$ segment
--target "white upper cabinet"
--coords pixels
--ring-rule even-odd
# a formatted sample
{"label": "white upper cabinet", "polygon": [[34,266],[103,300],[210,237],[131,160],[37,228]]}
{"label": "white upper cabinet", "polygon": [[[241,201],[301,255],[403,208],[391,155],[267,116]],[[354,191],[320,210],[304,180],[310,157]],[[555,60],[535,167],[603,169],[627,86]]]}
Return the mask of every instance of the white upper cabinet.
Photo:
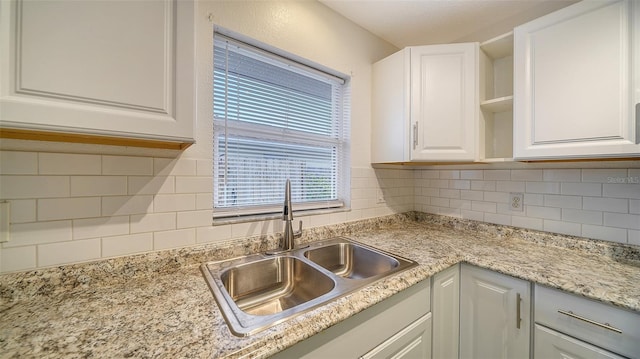
{"label": "white upper cabinet", "polygon": [[519,159],[550,159],[632,157],[640,156],[640,129],[638,116],[640,97],[640,5],[636,1],[617,0],[613,1],[583,1],[515,28],[514,69],[514,158]]}
{"label": "white upper cabinet", "polygon": [[45,1],[16,0],[0,2],[0,64],[0,118],[3,131],[37,131],[43,133],[59,133],[174,142],[184,144],[193,143],[195,119],[195,30],[194,21],[195,5],[193,1],[172,0],[156,1],[75,1],[71,0]]}
{"label": "white upper cabinet", "polygon": [[372,123],[372,163],[379,163],[441,161],[473,161],[477,159],[478,117],[478,45],[474,43],[454,44],[409,47],[374,64],[373,68]]}

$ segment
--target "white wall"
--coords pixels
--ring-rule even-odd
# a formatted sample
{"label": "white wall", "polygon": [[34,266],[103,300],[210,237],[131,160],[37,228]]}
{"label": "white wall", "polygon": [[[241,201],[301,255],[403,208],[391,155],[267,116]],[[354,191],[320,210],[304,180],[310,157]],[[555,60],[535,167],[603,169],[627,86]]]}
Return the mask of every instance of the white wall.
{"label": "white wall", "polygon": [[[413,180],[411,172],[396,170],[373,170],[370,166],[370,112],[371,64],[396,50],[393,46],[377,38],[315,1],[198,1],[198,100],[197,143],[183,152],[89,145],[10,140],[0,140],[0,199],[11,202],[11,241],[0,246],[0,272],[17,271],[212,242],[283,230],[281,220],[212,226],[212,112],[211,93],[213,28],[215,24],[352,76],[351,211],[303,217],[306,228],[407,211],[413,209]],[[377,203],[376,194],[382,183],[386,188],[387,203]]]}

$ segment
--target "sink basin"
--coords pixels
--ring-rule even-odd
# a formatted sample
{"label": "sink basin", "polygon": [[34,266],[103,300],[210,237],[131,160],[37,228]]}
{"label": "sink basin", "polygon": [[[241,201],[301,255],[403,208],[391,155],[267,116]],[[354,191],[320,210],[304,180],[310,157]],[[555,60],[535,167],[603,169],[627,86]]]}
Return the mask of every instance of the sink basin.
{"label": "sink basin", "polygon": [[308,311],[319,307],[384,278],[417,265],[416,262],[340,237],[314,243],[307,247],[276,254],[257,254],[228,260],[212,262],[202,264],[201,269],[219,308],[232,333],[238,336],[246,336],[266,329],[276,324]]}
{"label": "sink basin", "polygon": [[279,256],[272,258],[243,264],[225,271],[221,274],[220,278],[231,299],[235,302],[239,309],[246,313],[260,316],[278,313],[330,292],[335,286],[334,281],[308,264],[294,257]]}
{"label": "sink basin", "polygon": [[315,263],[341,277],[352,279],[362,279],[386,273],[399,266],[399,261],[390,256],[377,251],[374,251],[352,243],[339,243],[305,251],[304,256]]}

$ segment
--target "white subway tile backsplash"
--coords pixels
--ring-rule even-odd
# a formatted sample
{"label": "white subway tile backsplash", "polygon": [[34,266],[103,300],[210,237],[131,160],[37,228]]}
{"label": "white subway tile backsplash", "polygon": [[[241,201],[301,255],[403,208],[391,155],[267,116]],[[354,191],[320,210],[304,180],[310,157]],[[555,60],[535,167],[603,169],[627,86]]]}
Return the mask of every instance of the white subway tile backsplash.
{"label": "white subway tile backsplash", "polygon": [[143,234],[138,234],[118,236],[102,238],[101,244],[102,253],[102,257],[110,257],[121,256],[136,253],[145,252],[153,250],[153,233],[141,233]]}
{"label": "white subway tile backsplash", "polygon": [[572,183],[566,182],[561,184],[561,194],[566,195],[592,196],[602,196],[602,184],[598,183]]}
{"label": "white subway tile backsplash", "polygon": [[0,198],[5,199],[34,199],[45,198],[68,197],[70,193],[69,176],[24,176],[2,175],[0,178]]}
{"label": "white subway tile backsplash", "polygon": [[542,207],[538,206],[526,205],[525,208],[525,212],[528,217],[539,218],[543,219],[560,220],[561,218],[561,209],[559,208]]}
{"label": "white subway tile backsplash", "polygon": [[544,202],[544,195],[542,194],[538,194],[526,193],[524,194],[524,198],[523,200],[525,205],[543,206]]}
{"label": "white subway tile backsplash", "polygon": [[186,228],[206,226],[211,226],[212,224],[213,210],[203,210],[201,211],[185,211],[177,213],[177,228]]}
{"label": "white subway tile backsplash", "polygon": [[33,199],[28,200],[14,200],[8,201],[11,203],[10,216],[11,214],[10,223],[17,223],[36,222],[36,206],[37,200]]}
{"label": "white subway tile backsplash", "polygon": [[75,219],[72,223],[72,227],[73,239],[82,239],[95,238],[107,236],[123,235],[129,233],[129,216],[115,216],[113,217],[104,217],[85,219]]}
{"label": "white subway tile backsplash", "polygon": [[480,191],[496,191],[496,181],[488,181],[482,180],[484,181],[479,181],[473,180],[475,181],[471,181],[471,190]]}
{"label": "white subway tile backsplash", "polygon": [[205,176],[212,177],[213,175],[213,170],[212,159],[207,159],[205,160],[196,160],[196,175],[199,176]]}
{"label": "white subway tile backsplash", "polygon": [[118,195],[127,195],[127,178],[123,176],[70,176],[70,195],[74,197],[101,196]]}
{"label": "white subway tile backsplash", "polygon": [[543,219],[538,218],[526,217],[517,216],[513,215],[512,218],[511,225],[517,227],[532,229],[537,230],[543,230]]}
{"label": "white subway tile backsplash", "polygon": [[473,180],[483,180],[484,178],[484,171],[482,170],[461,170],[460,173],[460,179]]}
{"label": "white subway tile backsplash", "polygon": [[[282,220],[212,226],[212,159],[170,158],[0,151],[0,199],[12,201],[12,241],[3,245],[1,271],[21,270],[191,245],[282,232]],[[640,185],[633,182],[640,169],[542,169],[538,168],[514,169],[376,169],[367,166],[351,168],[350,211],[303,217],[306,228],[415,210],[475,220],[640,245],[640,231],[637,226],[640,209]],[[524,192],[525,212],[510,211],[509,192]],[[377,189],[383,189],[386,203],[377,203]]]}
{"label": "white subway tile backsplash", "polygon": [[38,221],[44,221],[64,219],[74,219],[83,218],[100,217],[101,213],[101,197],[79,197],[77,198],[67,198],[41,199],[37,201],[37,217]]}
{"label": "white subway tile backsplash", "polygon": [[627,213],[629,209],[629,203],[627,199],[614,198],[598,197],[583,197],[583,209],[588,210],[597,210],[601,211],[610,212]]}
{"label": "white subway tile backsplash", "polygon": [[430,180],[430,186],[436,188],[448,188],[449,186],[449,180],[443,179],[432,179],[434,180]]}
{"label": "white subway tile backsplash", "polygon": [[167,176],[171,175],[176,176],[193,176],[197,175],[197,167],[198,161],[195,159],[190,159],[184,158],[178,159],[154,158],[153,161],[154,175]]}
{"label": "white subway tile backsplash", "polygon": [[160,194],[175,193],[175,177],[167,176],[158,176],[154,177],[150,176],[127,176],[127,182],[128,194],[131,195],[156,194]]}
{"label": "white subway tile backsplash", "polygon": [[486,213],[484,214],[491,213],[496,213],[497,211],[497,207],[496,203],[480,201],[472,201],[472,210],[474,211],[478,211]]}
{"label": "white subway tile backsplash", "polygon": [[551,220],[546,218],[543,223],[543,230],[548,232],[579,236],[581,235],[581,224]]}
{"label": "white subway tile backsplash", "polygon": [[610,182],[616,178],[626,178],[628,173],[627,169],[582,169],[582,182],[612,183]]}
{"label": "white subway tile backsplash", "polygon": [[486,222],[498,224],[503,225],[511,225],[511,217],[510,215],[500,214],[489,213],[485,213],[484,217],[484,221]]}
{"label": "white subway tile backsplash", "polygon": [[114,216],[134,214],[140,214],[152,212],[153,204],[153,196],[149,195],[140,195],[136,196],[111,196],[102,198],[102,216]]}
{"label": "white subway tile backsplash", "polygon": [[543,181],[548,182],[581,182],[581,169],[543,169]]}
{"label": "white subway tile backsplash", "polygon": [[231,238],[231,226],[228,225],[224,226],[212,226],[200,227],[196,228],[196,242],[199,243],[220,242],[228,240]]}
{"label": "white subway tile backsplash", "polygon": [[583,197],[579,196],[554,195],[544,195],[544,206],[548,207],[561,208],[566,208],[581,209],[583,206]]}
{"label": "white subway tile backsplash", "polygon": [[36,253],[36,246],[23,246],[25,247],[3,248],[0,252],[1,257],[0,262],[1,266],[0,271],[4,272],[21,271],[33,269],[37,268]]}
{"label": "white subway tile backsplash", "polygon": [[510,170],[485,170],[484,173],[484,179],[487,180],[510,180],[511,178]]}
{"label": "white subway tile backsplash", "polygon": [[544,194],[560,194],[560,183],[556,182],[526,182],[525,190],[527,193]]}
{"label": "white subway tile backsplash", "polygon": [[619,228],[608,227],[595,225],[584,224],[582,227],[582,236],[589,238],[597,239],[616,242],[623,243],[627,243],[627,230]]}
{"label": "white subway tile backsplash", "polygon": [[470,188],[470,183],[472,183],[468,180],[450,180],[449,183],[448,187],[454,189],[465,190],[469,190]]}
{"label": "white subway tile backsplash", "polygon": [[440,197],[449,198],[459,199],[460,197],[460,190],[452,189],[440,189],[439,193]]}
{"label": "white subway tile backsplash", "polygon": [[115,156],[102,156],[102,175],[153,175],[153,159],[145,157]]}
{"label": "white subway tile backsplash", "polygon": [[539,169],[534,170],[511,170],[511,181],[543,181],[543,170]]}
{"label": "white subway tile backsplash", "polygon": [[525,182],[521,181],[496,181],[496,191],[501,192],[525,192]]}
{"label": "white subway tile backsplash", "polygon": [[157,250],[167,249],[187,246],[196,244],[196,233],[195,228],[188,228],[190,229],[185,229],[162,232],[154,232],[153,237],[153,241],[154,249]]}
{"label": "white subway tile backsplash", "polygon": [[439,176],[440,179],[459,179],[460,177],[460,171],[456,170],[441,170]]}
{"label": "white subway tile backsplash", "polygon": [[32,223],[16,224],[11,224],[11,239],[9,242],[3,243],[3,248],[58,242],[67,241],[72,240],[72,221],[68,220],[61,221],[35,222]]}
{"label": "white subway tile backsplash", "polygon": [[484,198],[483,193],[485,193],[481,191],[465,190],[461,190],[460,193],[460,198],[464,200],[471,200],[482,201]]}
{"label": "white subway tile backsplash", "polygon": [[640,184],[630,183],[624,184],[603,184],[603,190],[602,194],[606,197],[621,198],[636,199],[640,199]]}
{"label": "white subway tile backsplash", "polygon": [[484,212],[467,210],[461,210],[461,218],[472,220],[480,221],[484,221]]}
{"label": "white subway tile backsplash", "polygon": [[509,203],[510,201],[510,194],[505,192],[484,192],[484,201],[502,203]]}
{"label": "white subway tile backsplash", "polygon": [[39,163],[39,175],[99,175],[103,172],[101,167],[102,159],[100,155],[78,154],[43,153],[38,153]]}
{"label": "white subway tile backsplash", "polygon": [[86,240],[81,240],[38,245],[37,252],[37,263],[39,267],[44,267],[93,260],[101,258],[101,243],[100,239],[88,239]]}
{"label": "white subway tile backsplash", "polygon": [[640,230],[640,216],[633,214],[608,213],[604,213],[604,224],[607,226],[614,227],[631,229],[636,230]]}
{"label": "white subway tile backsplash", "polygon": [[430,200],[430,205],[432,206],[445,207],[449,207],[450,203],[450,199],[448,198],[432,197]]}
{"label": "white subway tile backsplash", "polygon": [[38,158],[37,153],[33,152],[4,151],[0,153],[0,163],[2,164],[0,167],[0,174],[5,175],[34,175],[38,174]]}
{"label": "white subway tile backsplash", "polygon": [[130,215],[130,233],[139,233],[146,232],[163,231],[176,229],[176,212],[169,212],[165,213],[149,213],[138,215]]}
{"label": "white subway tile backsplash", "polygon": [[198,210],[213,209],[213,193],[204,193],[200,194],[196,194],[196,209]]}
{"label": "white subway tile backsplash", "polygon": [[574,209],[566,208],[562,208],[562,220],[567,222],[584,223],[584,224],[601,225],[603,222],[603,213],[600,211],[594,211]]}
{"label": "white subway tile backsplash", "polygon": [[205,193],[213,191],[213,179],[210,177],[187,177],[179,176],[175,178],[175,187],[176,193]]}

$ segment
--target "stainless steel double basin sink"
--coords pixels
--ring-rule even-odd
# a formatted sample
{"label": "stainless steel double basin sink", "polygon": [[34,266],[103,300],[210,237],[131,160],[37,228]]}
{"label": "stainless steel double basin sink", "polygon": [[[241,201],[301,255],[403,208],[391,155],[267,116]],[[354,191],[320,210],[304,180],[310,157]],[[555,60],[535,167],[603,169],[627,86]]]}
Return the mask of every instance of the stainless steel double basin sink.
{"label": "stainless steel double basin sink", "polygon": [[274,254],[257,254],[228,260],[205,263],[201,267],[203,274],[232,333],[238,336],[246,336],[268,328],[287,319],[328,303],[374,282],[417,265],[415,262],[350,240],[346,238],[338,237],[286,252]]}

